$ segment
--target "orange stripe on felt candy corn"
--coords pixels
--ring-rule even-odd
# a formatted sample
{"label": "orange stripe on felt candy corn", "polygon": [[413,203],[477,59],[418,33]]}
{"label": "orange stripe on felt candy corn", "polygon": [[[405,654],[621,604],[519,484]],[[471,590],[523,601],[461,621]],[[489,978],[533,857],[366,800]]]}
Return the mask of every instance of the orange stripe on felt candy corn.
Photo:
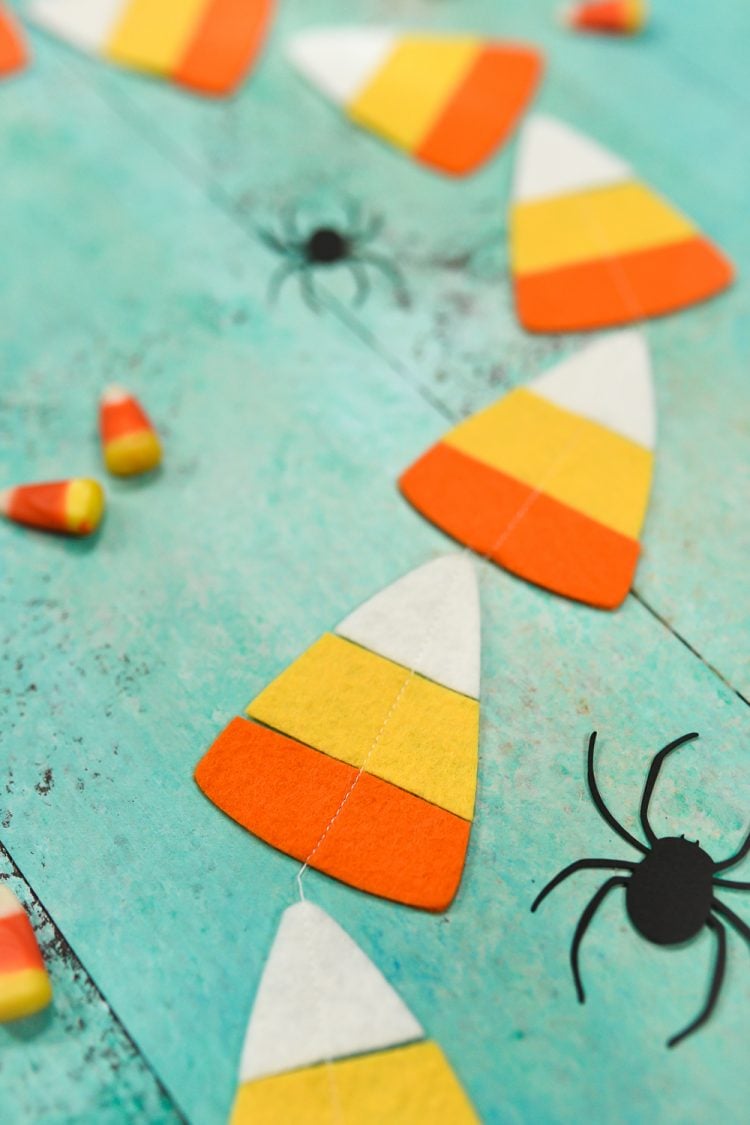
{"label": "orange stripe on felt candy corn", "polygon": [[0,1021],[7,1021],[31,1015],[45,1008],[52,999],[51,986],[31,923],[22,906],[9,887],[0,884]]}
{"label": "orange stripe on felt candy corn", "polygon": [[563,10],[562,19],[567,26],[575,30],[613,34],[634,34],[643,29],[647,21],[648,15],[647,6],[644,0],[584,0],[584,2],[574,4]]}
{"label": "orange stripe on felt candy corn", "polygon": [[0,76],[4,76],[24,68],[29,60],[25,44],[18,26],[4,8],[0,5]]}
{"label": "orange stripe on felt candy corn", "polygon": [[62,481],[21,485],[0,492],[0,513],[10,520],[40,529],[72,535],[88,535],[95,531],[101,521],[105,506],[104,490],[97,481],[84,478],[77,478]]}
{"label": "orange stripe on felt candy corn", "polygon": [[100,427],[105,464],[111,473],[121,476],[135,475],[152,470],[160,464],[162,457],[161,444],[152,423],[135,397],[127,391],[118,387],[113,387],[104,392],[100,406]]}

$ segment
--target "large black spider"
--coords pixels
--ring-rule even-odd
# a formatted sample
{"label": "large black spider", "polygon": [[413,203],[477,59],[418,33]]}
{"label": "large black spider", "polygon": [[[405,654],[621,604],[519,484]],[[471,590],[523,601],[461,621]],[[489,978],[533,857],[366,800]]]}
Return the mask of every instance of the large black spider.
{"label": "large black spider", "polygon": [[698,733],[689,733],[670,743],[654,756],[647,776],[640,807],[641,826],[650,846],[646,846],[620,825],[603,801],[597,785],[594,767],[594,752],[596,737],[595,731],[589,739],[587,777],[590,794],[596,808],[608,825],[625,841],[645,855],[639,862],[608,859],[581,859],[567,866],[544,887],[530,908],[534,912],[546,896],[566,878],[579,870],[597,868],[631,871],[630,876],[612,876],[600,887],[581,915],[572,940],[570,957],[579,1003],[585,1003],[585,996],[578,965],[579,947],[596,911],[610,891],[621,886],[626,888],[626,910],[632,924],[644,938],[659,945],[677,945],[694,937],[705,926],[712,930],[717,939],[716,958],[707,1000],[698,1015],[688,1026],[667,1041],[671,1048],[695,1031],[708,1020],[718,1000],[726,963],[726,932],[717,913],[750,943],[750,926],[713,896],[714,886],[750,891],[750,883],[715,878],[716,874],[737,864],[750,852],[750,834],[734,856],[717,863],[695,842],[686,840],[684,836],[656,838],[648,819],[649,804],[662,764],[668,755],[682,745],[698,737]]}
{"label": "large black spider", "polygon": [[383,216],[374,215],[365,220],[359,206],[349,206],[346,215],[346,230],[342,231],[332,226],[319,226],[306,234],[299,230],[297,207],[284,211],[281,218],[282,234],[278,235],[269,230],[259,229],[259,235],[266,245],[286,259],[273,275],[269,287],[269,299],[275,300],[286,280],[293,275],[299,275],[302,294],[309,307],[318,312],[320,305],[313,278],[316,269],[346,265],[354,278],[355,286],[353,305],[360,306],[371,289],[366,267],[373,267],[385,275],[392,284],[401,298],[405,296],[405,288],[401,274],[392,262],[368,248],[380,233],[384,224]]}

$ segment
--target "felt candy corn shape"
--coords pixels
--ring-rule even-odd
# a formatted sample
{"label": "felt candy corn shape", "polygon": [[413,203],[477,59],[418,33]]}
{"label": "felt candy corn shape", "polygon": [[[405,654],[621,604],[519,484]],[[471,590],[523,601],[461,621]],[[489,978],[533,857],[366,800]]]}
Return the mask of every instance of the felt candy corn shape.
{"label": "felt candy corn shape", "polygon": [[229,1125],[279,1125],[283,1121],[301,1125],[328,1125],[333,1121],[355,1122],[359,1125],[422,1125],[443,1122],[453,1125],[477,1125],[478,1119],[440,1047],[425,1038],[424,1031],[405,1004],[362,950],[322,909],[306,901],[286,909],[258,988],[242,1054],[239,1086]]}
{"label": "felt candy corn shape", "polygon": [[85,52],[124,66],[147,72],[206,95],[223,95],[231,93],[251,69],[260,51],[274,6],[274,0],[32,0],[28,15],[40,26]]}
{"label": "felt candy corn shape", "polygon": [[305,32],[291,41],[288,53],[291,62],[310,82],[342,109],[349,119],[374,133],[428,166],[457,175],[472,172],[504,142],[536,89],[543,66],[541,54],[529,47],[468,37],[409,34],[383,28],[328,28]]}
{"label": "felt candy corn shape", "polygon": [[630,329],[602,338],[521,389],[517,389],[459,425],[406,470],[399,482],[404,495],[422,514],[457,539],[521,577],[564,596],[610,610],[621,603],[630,588],[640,549],[638,538],[646,510],[651,481],[655,432],[655,410],[647,344],[638,330]]}
{"label": "felt candy corn shape", "polygon": [[588,138],[552,117],[535,116],[525,125],[520,144],[510,217],[510,253],[518,315],[523,325],[532,331],[553,332],[595,329],[669,313],[721,292],[733,279],[733,266],[698,230],[693,223],[638,180],[629,165]]}
{"label": "felt candy corn shape", "polygon": [[33,929],[26,913],[18,900],[9,887],[0,883],[0,1022],[13,1020],[31,1015],[45,1008],[51,1002],[52,992],[50,983]]}
{"label": "felt candy corn shape", "polygon": [[115,475],[126,476],[135,475],[152,470],[160,464],[162,457],[161,444],[152,423],[135,397],[127,391],[119,387],[112,387],[104,392],[100,405],[100,429],[104,459],[108,470]]}
{"label": "felt candy corn shape", "polygon": [[92,533],[98,528],[104,511],[105,501],[103,489],[97,481],[83,477],[55,482],[20,485],[0,492],[0,514],[12,521],[40,529],[71,535],[84,536]]}
{"label": "felt candy corn shape", "polygon": [[471,560],[464,556],[448,556],[422,566],[372,598],[309,648],[249,705],[246,718],[231,721],[198,765],[195,776],[199,786],[219,808],[263,840],[312,867],[362,890],[427,910],[445,910],[459,887],[471,827],[476,785],[479,705],[479,605],[476,578]]}
{"label": "felt candy corn shape", "polygon": [[563,22],[573,30],[618,35],[633,35],[641,31],[647,22],[648,10],[645,0],[584,0],[580,3],[574,3],[563,10],[562,15]]}
{"label": "felt candy corn shape", "polygon": [[16,23],[8,11],[0,4],[0,78],[4,77],[24,68],[28,61],[28,55],[22,34]]}

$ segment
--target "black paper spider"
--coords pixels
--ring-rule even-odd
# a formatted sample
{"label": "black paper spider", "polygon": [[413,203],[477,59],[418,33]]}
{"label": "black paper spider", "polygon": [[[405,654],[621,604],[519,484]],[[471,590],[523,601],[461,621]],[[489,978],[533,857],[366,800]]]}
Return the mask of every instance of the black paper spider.
{"label": "black paper spider", "polygon": [[720,915],[750,943],[750,926],[714,897],[714,886],[750,891],[750,883],[715,878],[716,874],[739,863],[750,852],[750,834],[735,855],[716,864],[697,842],[685,840],[684,836],[656,838],[648,819],[649,803],[663,762],[672,751],[698,737],[698,733],[689,733],[668,744],[653,759],[647,776],[640,807],[641,826],[650,846],[646,846],[620,825],[603,801],[597,785],[594,767],[594,751],[596,736],[594,731],[589,739],[587,779],[591,797],[597,810],[609,826],[625,841],[645,855],[638,863],[608,859],[581,859],[567,866],[544,887],[530,908],[534,912],[546,896],[566,878],[579,870],[595,868],[630,871],[630,876],[612,876],[600,887],[581,915],[572,940],[570,957],[579,1003],[585,1003],[585,997],[578,966],[579,947],[596,911],[610,891],[617,887],[626,887],[626,910],[632,924],[644,938],[659,945],[677,945],[694,937],[705,926],[712,930],[717,940],[716,958],[707,1000],[695,1020],[667,1042],[672,1047],[703,1025],[712,1013],[720,993],[726,962],[726,930],[715,914]]}
{"label": "black paper spider", "polygon": [[269,299],[275,300],[286,280],[293,275],[299,275],[302,294],[309,307],[317,312],[320,305],[314,282],[314,273],[319,269],[345,265],[353,276],[355,287],[353,302],[354,306],[360,306],[371,290],[367,267],[375,268],[385,275],[402,299],[405,295],[405,287],[399,271],[392,262],[368,248],[383,229],[384,219],[376,215],[364,220],[360,207],[347,207],[346,224],[348,229],[342,232],[331,226],[320,226],[305,234],[300,231],[296,209],[288,210],[281,215],[282,236],[260,228],[259,233],[265,244],[286,259],[273,275],[269,287]]}

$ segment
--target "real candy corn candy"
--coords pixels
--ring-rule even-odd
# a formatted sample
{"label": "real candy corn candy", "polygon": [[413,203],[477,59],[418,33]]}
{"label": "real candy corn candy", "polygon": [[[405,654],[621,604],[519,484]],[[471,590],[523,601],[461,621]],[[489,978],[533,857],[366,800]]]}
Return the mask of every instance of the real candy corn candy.
{"label": "real candy corn candy", "polygon": [[274,0],[33,0],[28,10],[29,17],[42,27],[83,51],[121,65],[146,72],[206,95],[222,95],[231,93],[251,69],[261,49],[274,7]]}
{"label": "real candy corn candy", "polygon": [[11,74],[26,67],[28,59],[27,51],[19,28],[4,7],[0,5],[0,77]]}
{"label": "real candy corn candy", "polygon": [[48,975],[29,919],[20,903],[9,887],[0,884],[0,1023],[31,1015],[45,1008],[51,1001],[52,991]]}
{"label": "real candy corn candy", "polygon": [[306,31],[292,39],[287,53],[294,66],[353,122],[379,136],[419,162],[450,174],[461,175],[475,171],[507,139],[534,93],[542,72],[542,56],[533,47],[466,36],[408,33],[380,27],[330,28]]}
{"label": "real candy corn candy", "polygon": [[118,387],[108,388],[102,397],[100,408],[100,427],[105,464],[110,472],[119,476],[128,476],[150,471],[160,464],[162,457],[161,443],[152,424],[136,399],[128,392]]}
{"label": "real candy corn candy", "polygon": [[562,11],[562,20],[571,29],[590,32],[620,35],[632,35],[642,30],[647,20],[647,6],[644,0],[587,0],[574,4]]}
{"label": "real candy corn candy", "polygon": [[20,485],[0,492],[0,513],[12,521],[45,530],[79,536],[91,534],[99,526],[105,507],[104,491],[97,481],[85,477],[55,482]]}
{"label": "real candy corn candy", "polygon": [[439,1044],[429,1039],[405,1003],[355,941],[322,909],[306,900],[288,908],[283,915],[258,988],[242,1054],[239,1086],[229,1125],[330,1125],[333,1121],[364,1125],[478,1125],[478,1118]]}

